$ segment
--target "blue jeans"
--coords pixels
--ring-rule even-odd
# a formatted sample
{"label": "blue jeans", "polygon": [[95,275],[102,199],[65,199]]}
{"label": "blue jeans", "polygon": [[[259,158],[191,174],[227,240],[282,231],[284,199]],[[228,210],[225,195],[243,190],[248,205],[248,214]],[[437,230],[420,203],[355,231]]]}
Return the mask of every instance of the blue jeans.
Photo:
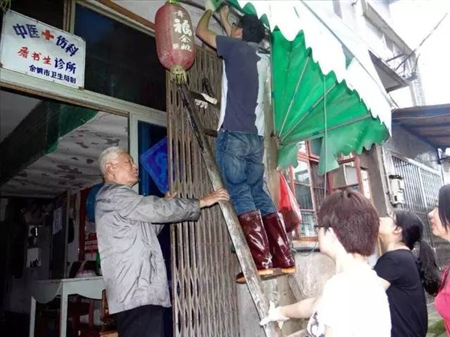
{"label": "blue jeans", "polygon": [[229,193],[237,215],[252,211],[259,210],[263,216],[277,211],[271,198],[264,188],[264,166],[263,162],[264,148],[264,138],[255,134],[242,132],[220,131],[216,141],[216,158],[225,186]]}

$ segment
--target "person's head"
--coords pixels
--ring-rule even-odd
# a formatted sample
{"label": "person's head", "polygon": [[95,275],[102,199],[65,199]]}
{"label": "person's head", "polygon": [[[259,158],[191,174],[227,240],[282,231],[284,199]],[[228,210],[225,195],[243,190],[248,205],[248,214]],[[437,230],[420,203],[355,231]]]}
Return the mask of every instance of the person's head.
{"label": "person's head", "polygon": [[99,158],[99,162],[100,170],[104,178],[105,182],[112,182],[123,185],[132,186],[138,181],[138,169],[131,156],[124,150],[118,147],[110,147],[105,150],[100,154]]}
{"label": "person's head", "polygon": [[450,185],[446,185],[440,188],[439,193],[438,206],[433,209],[428,215],[430,222],[432,233],[437,236],[444,238],[448,238],[450,234],[448,230],[450,225]]}
{"label": "person's head", "polygon": [[243,41],[249,42],[260,43],[264,39],[265,35],[265,28],[263,24],[256,15],[243,15],[240,19],[238,24],[232,24],[231,36],[237,38],[242,38]]}
{"label": "person's head", "polygon": [[381,218],[380,223],[380,238],[384,241],[395,243],[401,242],[405,244],[409,249],[413,250],[416,243],[419,243],[418,267],[423,286],[430,295],[436,295],[440,286],[440,281],[439,272],[434,253],[431,247],[423,239],[423,235],[424,225],[421,219],[413,212],[404,210],[400,210],[395,212],[392,217]]}
{"label": "person's head", "polygon": [[379,235],[382,241],[386,243],[402,243],[412,250],[416,244],[422,240],[424,226],[422,220],[413,212],[405,210],[398,210],[391,216],[380,218],[380,222]]}
{"label": "person's head", "polygon": [[342,248],[348,253],[357,254],[364,256],[369,256],[373,254],[375,250],[379,226],[379,219],[377,211],[368,199],[360,193],[352,190],[344,190],[336,192],[324,199],[318,215],[319,229],[319,234],[318,232],[320,251],[334,259]]}

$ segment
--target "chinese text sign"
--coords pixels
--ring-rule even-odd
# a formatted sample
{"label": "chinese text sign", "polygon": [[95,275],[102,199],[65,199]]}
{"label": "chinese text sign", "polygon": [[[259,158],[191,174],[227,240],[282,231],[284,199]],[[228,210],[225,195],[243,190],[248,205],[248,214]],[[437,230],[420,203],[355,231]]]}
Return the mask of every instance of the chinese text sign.
{"label": "chinese text sign", "polygon": [[9,11],[4,15],[0,49],[0,63],[2,68],[8,69],[29,75],[41,78],[58,83],[79,88],[84,86],[84,76],[86,44],[84,40],[79,37],[40,22],[13,11]]}

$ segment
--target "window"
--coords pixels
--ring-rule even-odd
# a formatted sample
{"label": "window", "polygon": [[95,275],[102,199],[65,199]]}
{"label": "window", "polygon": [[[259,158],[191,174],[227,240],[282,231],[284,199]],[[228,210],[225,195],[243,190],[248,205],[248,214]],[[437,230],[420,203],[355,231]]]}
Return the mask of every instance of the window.
{"label": "window", "polygon": [[370,200],[372,200],[372,196],[370,183],[369,174],[368,170],[364,168],[361,168],[361,175],[363,190],[363,192],[366,198],[367,198]]}
{"label": "window", "polygon": [[318,164],[319,158],[316,154],[320,148],[319,143],[305,142],[299,143],[298,162],[298,167],[290,167],[287,171],[288,181],[295,195],[301,211],[302,219],[302,227],[296,231],[294,241],[315,241],[317,236],[314,226],[317,224],[317,211],[322,202],[327,190],[325,176],[318,175]]}
{"label": "window", "polygon": [[[62,29],[64,22],[64,1],[62,0],[13,0],[11,3],[11,9],[26,16],[30,17],[47,24],[57,28]],[[3,12],[4,11],[0,10],[0,34],[1,34],[3,19]]]}
{"label": "window", "polygon": [[286,172],[287,180],[295,196],[301,211],[302,219],[302,226],[295,232],[294,241],[314,241],[318,238],[314,227],[317,223],[317,213],[326,195],[333,191],[345,189],[354,189],[363,192],[367,198],[371,199],[369,178],[368,171],[360,167],[359,157],[351,155],[346,157],[342,156],[339,162],[341,164],[338,169],[323,175],[318,175],[319,158],[318,154],[320,149],[321,141],[317,140],[307,142],[303,142],[299,144],[298,160],[298,167],[289,167]]}
{"label": "window", "polygon": [[293,181],[296,198],[301,210],[303,223],[301,230],[301,237],[315,237],[314,228],[315,223],[316,225],[315,216],[315,204],[313,200],[313,194],[311,182],[310,171],[310,167],[308,162],[303,160],[299,160],[297,168],[292,168]]}
{"label": "window", "polygon": [[166,111],[166,71],[159,61],[157,55],[155,38],[82,6],[77,4],[76,9],[74,34],[83,37],[86,41],[86,57],[85,88],[103,94],[163,111]]}

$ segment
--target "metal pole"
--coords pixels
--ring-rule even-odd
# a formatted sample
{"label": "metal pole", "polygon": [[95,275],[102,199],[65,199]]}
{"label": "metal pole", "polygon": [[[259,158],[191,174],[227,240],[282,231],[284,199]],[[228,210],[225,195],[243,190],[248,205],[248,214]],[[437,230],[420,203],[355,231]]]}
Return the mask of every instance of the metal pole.
{"label": "metal pole", "polygon": [[[220,206],[239,260],[242,271],[246,279],[248,287],[260,317],[261,319],[267,315],[269,308],[269,302],[264,293],[261,280],[258,273],[238,220],[231,202],[219,202]],[[199,118],[193,108],[195,105],[191,97],[190,92],[186,84],[179,84],[178,88],[182,97],[183,103],[186,110],[200,149],[206,166],[208,175],[215,191],[224,187],[223,182],[211,149],[208,143],[202,127]],[[273,323],[263,326],[267,337],[283,337],[277,323]]]}

